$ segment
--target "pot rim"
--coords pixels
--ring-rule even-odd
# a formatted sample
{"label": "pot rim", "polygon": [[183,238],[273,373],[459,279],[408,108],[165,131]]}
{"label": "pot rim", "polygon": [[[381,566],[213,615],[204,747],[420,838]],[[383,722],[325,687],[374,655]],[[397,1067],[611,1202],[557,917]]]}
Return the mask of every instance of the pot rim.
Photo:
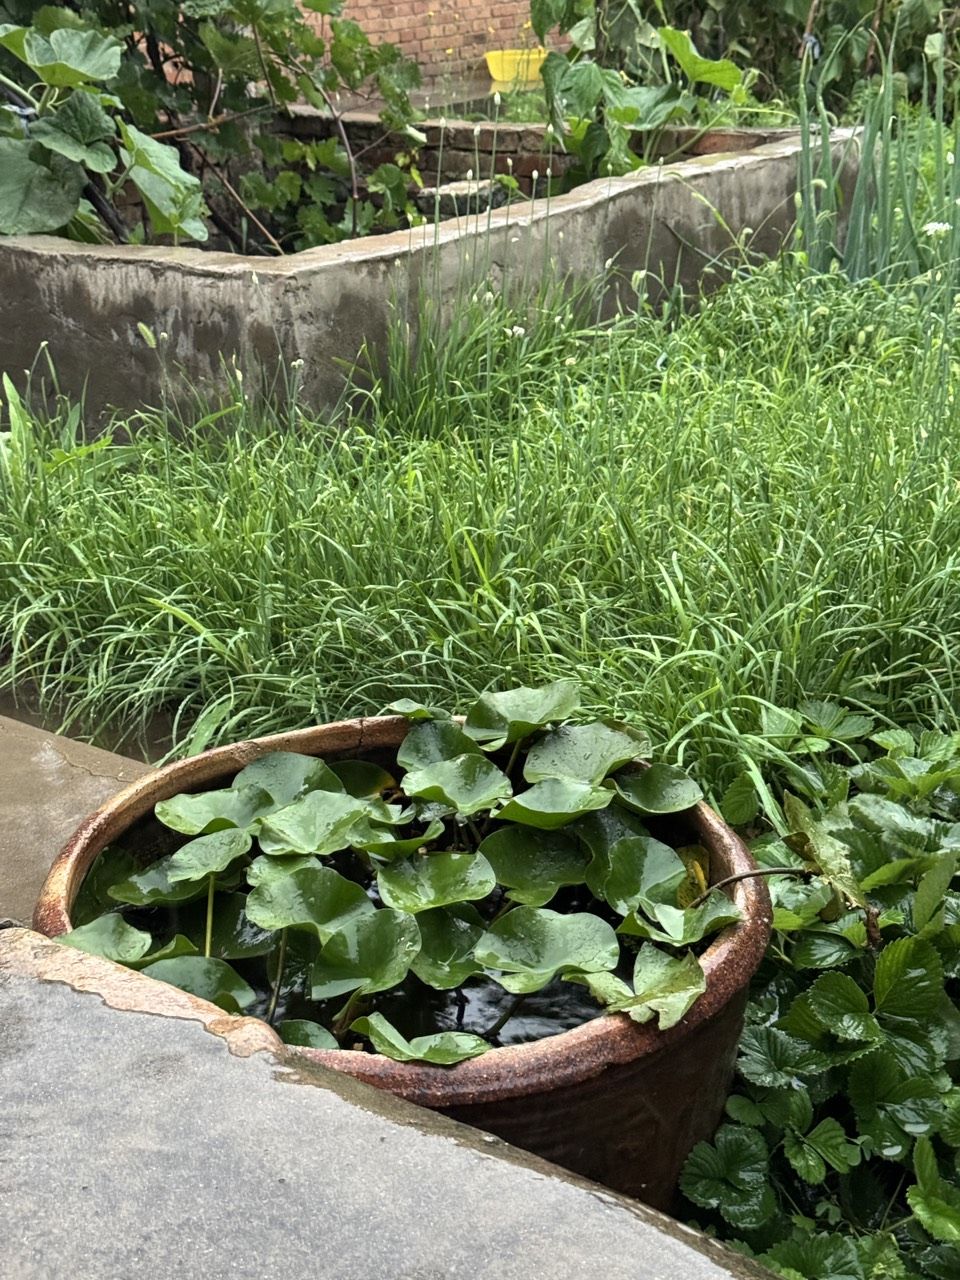
{"label": "pot rim", "polygon": [[[379,1054],[348,1050],[321,1050],[288,1045],[291,1066],[296,1058],[341,1071],[422,1105],[455,1107],[575,1086],[610,1067],[663,1053],[713,1017],[744,990],[762,958],[771,932],[770,896],[761,876],[735,882],[731,894],[743,917],[722,931],[699,957],[707,987],[684,1019],[664,1033],[652,1023],[637,1024],[623,1014],[603,1014],[570,1030],[519,1045],[496,1048],[452,1066],[398,1062]],[[242,741],[168,764],[130,784],[81,822],[54,862],[41,889],[33,920],[36,930],[54,939],[71,929],[70,910],[83,879],[101,850],[152,809],[158,800],[223,781],[260,756],[279,749],[324,757],[397,748],[410,722],[403,715],[353,719]],[[728,876],[756,869],[743,841],[702,801],[686,812],[712,857],[719,856]]]}

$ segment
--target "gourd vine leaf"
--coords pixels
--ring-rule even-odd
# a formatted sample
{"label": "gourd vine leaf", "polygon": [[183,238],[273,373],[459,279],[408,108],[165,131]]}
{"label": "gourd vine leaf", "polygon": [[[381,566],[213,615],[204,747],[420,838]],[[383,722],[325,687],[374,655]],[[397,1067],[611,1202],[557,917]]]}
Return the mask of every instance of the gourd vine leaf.
{"label": "gourd vine leaf", "polygon": [[440,1065],[452,1065],[484,1053],[491,1047],[482,1037],[470,1033],[450,1031],[415,1037],[408,1041],[382,1014],[374,1013],[351,1022],[351,1029],[367,1037],[377,1052],[397,1061],[419,1061]]}

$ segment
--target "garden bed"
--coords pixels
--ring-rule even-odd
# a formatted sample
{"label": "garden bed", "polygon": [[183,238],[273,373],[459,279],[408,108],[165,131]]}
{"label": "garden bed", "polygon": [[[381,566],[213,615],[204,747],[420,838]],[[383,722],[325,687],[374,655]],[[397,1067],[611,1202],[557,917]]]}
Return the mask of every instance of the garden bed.
{"label": "garden bed", "polygon": [[[202,388],[225,384],[231,363],[251,376],[276,370],[278,362],[304,361],[299,377],[306,401],[321,408],[335,403],[363,348],[373,366],[383,363],[389,323],[401,313],[413,328],[422,292],[448,316],[477,285],[521,298],[553,281],[602,282],[609,311],[636,303],[635,272],[647,271],[642,289],[655,299],[676,284],[693,292],[723,279],[723,263],[742,262],[746,246],[754,256],[774,255],[793,223],[802,140],[796,137],[738,152],[705,155],[671,166],[593,182],[550,200],[524,201],[481,215],[359,241],[347,241],[272,260],[173,247],[91,246],[52,237],[11,237],[0,241],[0,366],[16,374],[32,365],[42,344],[57,369],[61,389],[76,396],[86,391],[88,406],[132,408],[158,400],[175,372]],[[838,158],[843,157],[842,185],[852,184],[856,171],[854,131],[842,130],[831,141]]]}

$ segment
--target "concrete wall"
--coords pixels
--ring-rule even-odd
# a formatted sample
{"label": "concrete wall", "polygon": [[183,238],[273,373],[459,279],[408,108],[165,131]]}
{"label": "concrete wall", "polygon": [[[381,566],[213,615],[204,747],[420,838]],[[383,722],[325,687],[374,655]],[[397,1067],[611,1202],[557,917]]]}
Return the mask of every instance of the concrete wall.
{"label": "concrete wall", "polygon": [[[405,232],[318,248],[280,259],[249,258],[187,248],[97,247],[49,237],[0,238],[0,367],[21,381],[43,342],[57,369],[61,388],[75,396],[85,388],[91,408],[153,404],[181,373],[204,387],[224,384],[224,365],[234,359],[250,379],[284,361],[304,361],[299,374],[308,401],[317,407],[334,404],[344,385],[343,365],[354,362],[364,345],[379,358],[391,321],[407,321],[414,335],[421,289],[447,314],[476,285],[510,291],[534,291],[543,280],[605,281],[607,307],[632,304],[632,273],[647,268],[649,287],[656,294],[656,279],[694,291],[722,279],[717,265],[725,258],[743,262],[740,239],[756,254],[774,254],[794,219],[799,140],[764,145],[747,153],[703,156],[673,166],[595,182],[549,201],[524,201],[506,209]],[[846,130],[833,139],[838,154],[848,155],[847,180],[855,173],[853,136]],[[140,322],[165,338],[151,351],[137,330]]]}

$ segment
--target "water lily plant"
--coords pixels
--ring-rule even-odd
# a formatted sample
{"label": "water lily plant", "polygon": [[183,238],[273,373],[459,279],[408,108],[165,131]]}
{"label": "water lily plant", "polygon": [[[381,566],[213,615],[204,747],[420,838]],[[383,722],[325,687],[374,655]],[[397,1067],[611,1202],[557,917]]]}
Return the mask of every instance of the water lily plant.
{"label": "water lily plant", "polygon": [[672,819],[679,849],[663,840],[664,815],[678,815],[701,799],[700,787],[678,767],[639,763],[651,746],[642,731],[614,721],[582,719],[577,682],[563,679],[547,686],[486,693],[461,718],[405,699],[387,709],[406,718],[409,727],[392,761],[324,760],[291,752],[268,753],[241,770],[228,787],[158,802],[155,815],[180,846],[151,864],[130,845],[107,848],[90,871],[74,909],[74,928],[61,942],[117,961],[237,1012],[257,1013],[273,1024],[286,1042],[324,1048],[367,1048],[398,1060],[451,1065],[504,1042],[550,1034],[607,1009],[667,1029],[681,1020],[706,987],[696,948],[740,916],[723,889],[710,890],[706,851],[682,843],[683,824]]}

